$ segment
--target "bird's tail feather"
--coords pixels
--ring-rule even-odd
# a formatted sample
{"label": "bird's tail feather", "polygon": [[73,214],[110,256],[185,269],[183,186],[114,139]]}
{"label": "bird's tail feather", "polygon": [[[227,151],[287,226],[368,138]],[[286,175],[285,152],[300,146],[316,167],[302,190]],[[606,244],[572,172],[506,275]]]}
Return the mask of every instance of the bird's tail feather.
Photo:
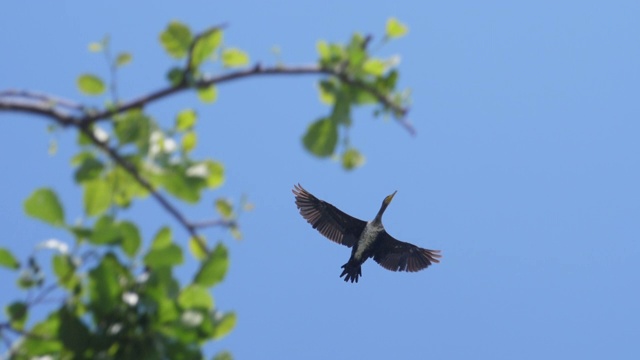
{"label": "bird's tail feather", "polygon": [[357,284],[359,276],[362,276],[361,270],[361,266],[358,262],[354,262],[350,261],[340,267],[344,269],[341,275],[339,276],[341,277],[345,276],[343,281],[347,282],[351,281],[351,283],[356,282]]}

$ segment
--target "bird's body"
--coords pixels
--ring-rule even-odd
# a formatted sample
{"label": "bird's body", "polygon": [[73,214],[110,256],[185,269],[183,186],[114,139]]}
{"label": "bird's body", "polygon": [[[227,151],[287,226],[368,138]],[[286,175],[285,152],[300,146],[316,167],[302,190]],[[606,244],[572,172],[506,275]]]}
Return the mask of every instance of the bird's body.
{"label": "bird's body", "polygon": [[361,271],[361,265],[371,256],[375,261],[388,270],[415,272],[423,269],[434,263],[438,263],[441,256],[438,250],[423,249],[411,244],[394,239],[387,233],[382,224],[382,215],[393,198],[396,192],[385,198],[377,215],[372,221],[366,222],[348,215],[327,202],[318,199],[303,188],[299,184],[294,187],[295,202],[302,216],[316,229],[323,235],[333,241],[346,246],[352,248],[351,256],[348,262],[342,266],[344,270],[340,276],[345,276],[344,281],[358,282]]}

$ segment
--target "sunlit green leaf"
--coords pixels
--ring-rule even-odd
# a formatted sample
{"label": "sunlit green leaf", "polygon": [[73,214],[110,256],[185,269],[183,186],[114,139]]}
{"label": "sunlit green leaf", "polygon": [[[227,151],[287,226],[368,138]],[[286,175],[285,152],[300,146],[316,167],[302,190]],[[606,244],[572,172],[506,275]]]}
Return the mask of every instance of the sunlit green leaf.
{"label": "sunlit green leaf", "polygon": [[206,288],[197,284],[192,284],[182,290],[178,297],[178,303],[182,308],[186,309],[190,309],[211,310],[213,307],[213,299],[211,295]]}
{"label": "sunlit green leaf", "polygon": [[192,36],[191,32],[187,26],[177,21],[172,21],[160,35],[160,41],[168,54],[175,58],[182,58],[186,56],[192,41]]}
{"label": "sunlit green leaf", "polygon": [[199,237],[201,238],[193,238],[195,237],[190,238],[188,246],[192,254],[197,260],[201,260],[205,259],[208,255],[206,251],[206,242],[202,236]]}
{"label": "sunlit green leaf", "polygon": [[239,49],[235,48],[227,48],[222,53],[222,60],[225,67],[238,67],[247,65],[249,62],[249,56],[243,51]]}
{"label": "sunlit green leaf", "polygon": [[223,38],[223,32],[219,29],[212,29],[207,32],[200,37],[194,47],[192,57],[192,66],[197,67],[213,54],[214,51],[222,44]]}
{"label": "sunlit green leaf", "polygon": [[221,282],[224,278],[229,266],[228,251],[222,243],[218,243],[216,247],[201,264],[200,268],[196,274],[193,283],[207,287],[211,287]]}
{"label": "sunlit green leaf", "polygon": [[398,38],[404,36],[408,31],[408,27],[404,24],[399,21],[395,18],[391,18],[387,20],[386,29],[386,37],[391,38],[389,39]]}
{"label": "sunlit green leaf", "polygon": [[153,241],[149,252],[144,256],[144,264],[152,268],[177,265],[183,263],[183,255],[181,247],[172,243],[172,238],[171,229],[167,227],[163,227],[156,235]]}
{"label": "sunlit green leaf", "polygon": [[361,166],[364,164],[365,160],[364,156],[357,150],[353,148],[350,148],[342,154],[342,166],[347,170],[351,170]]}
{"label": "sunlit green leaf", "polygon": [[174,266],[183,263],[183,255],[182,248],[176,244],[172,244],[168,246],[161,249],[154,249],[149,252],[145,256],[143,260],[144,264],[152,268],[162,267],[167,266]]}
{"label": "sunlit green leaf", "polygon": [[119,53],[116,59],[116,65],[120,67],[129,64],[132,60],[132,56],[131,54],[127,52],[122,52],[124,53]]}
{"label": "sunlit green leaf", "polygon": [[207,160],[206,163],[208,171],[207,184],[208,188],[214,189],[219,187],[223,184],[225,179],[224,174],[224,166],[221,162],[211,160]]}
{"label": "sunlit green leaf", "polygon": [[215,207],[219,214],[224,218],[231,218],[233,214],[233,207],[230,201],[226,199],[222,198],[220,198],[215,201]]}
{"label": "sunlit green leaf", "polygon": [[160,229],[156,234],[151,245],[151,249],[161,249],[169,246],[172,242],[173,237],[172,233],[171,228],[165,226]]}
{"label": "sunlit green leaf", "polygon": [[131,257],[135,256],[141,244],[141,237],[139,231],[137,227],[134,223],[126,221],[122,221],[119,225],[120,234],[122,239],[121,244],[124,253]]}
{"label": "sunlit green leaf", "polygon": [[11,269],[18,269],[20,265],[19,261],[15,258],[15,257],[8,249],[4,248],[0,248],[0,266]]}
{"label": "sunlit green leaf", "polygon": [[77,81],[77,85],[80,91],[85,94],[90,95],[99,95],[104,92],[106,87],[103,81],[98,77],[94,75],[90,74],[83,74],[78,77]]}
{"label": "sunlit green leaf", "polygon": [[192,109],[185,109],[180,112],[176,117],[176,131],[182,131],[191,130],[195,126],[197,118],[197,113]]}
{"label": "sunlit green leaf", "polygon": [[83,198],[85,212],[90,216],[96,216],[102,214],[110,207],[112,195],[111,192],[111,186],[105,181],[101,179],[97,179],[86,183],[85,182]]}
{"label": "sunlit green leaf", "polygon": [[212,103],[216,101],[217,97],[217,90],[215,86],[211,85],[205,88],[198,88],[197,91],[198,97],[202,102],[207,103]]}
{"label": "sunlit green leaf", "polygon": [[235,313],[225,313],[220,319],[216,321],[216,325],[215,330],[213,336],[214,339],[219,339],[225,336],[235,327],[236,323],[236,317]]}
{"label": "sunlit green leaf", "polygon": [[184,151],[188,153],[194,149],[197,143],[197,136],[196,132],[192,131],[188,131],[183,135],[182,140],[182,147]]}
{"label": "sunlit green leaf", "polygon": [[363,65],[363,70],[369,74],[376,76],[380,76],[383,75],[386,70],[387,66],[385,62],[380,59],[373,58],[366,60]]}
{"label": "sunlit green leaf", "polygon": [[27,215],[43,221],[55,226],[60,226],[64,225],[64,212],[61,204],[59,201],[57,196],[53,190],[46,188],[42,188],[35,191],[29,196],[24,203],[24,209]]}
{"label": "sunlit green leaf", "polygon": [[329,45],[326,41],[322,40],[319,40],[316,45],[316,49],[321,58],[329,58],[331,55]]}
{"label": "sunlit green leaf", "polygon": [[315,155],[321,157],[326,157],[332,155],[337,144],[338,136],[337,124],[329,118],[322,118],[311,124],[303,138],[303,143],[306,149]]}

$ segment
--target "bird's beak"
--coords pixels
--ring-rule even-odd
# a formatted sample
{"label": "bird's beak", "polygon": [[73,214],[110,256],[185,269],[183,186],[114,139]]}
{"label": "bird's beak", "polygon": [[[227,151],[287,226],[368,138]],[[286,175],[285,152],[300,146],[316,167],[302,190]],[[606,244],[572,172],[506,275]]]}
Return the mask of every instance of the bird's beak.
{"label": "bird's beak", "polygon": [[385,202],[387,204],[389,204],[390,203],[397,192],[397,191],[398,190],[394,191],[394,193],[386,197]]}

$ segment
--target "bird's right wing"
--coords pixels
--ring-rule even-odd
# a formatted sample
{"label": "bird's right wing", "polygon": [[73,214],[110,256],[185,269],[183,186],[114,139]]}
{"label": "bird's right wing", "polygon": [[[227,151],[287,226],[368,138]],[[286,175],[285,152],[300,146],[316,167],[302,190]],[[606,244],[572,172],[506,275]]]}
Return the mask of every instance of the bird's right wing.
{"label": "bird's right wing", "polygon": [[334,242],[351,247],[357,242],[359,236],[366,225],[365,221],[355,218],[345,213],[328,203],[317,198],[303,188],[299,184],[294,186],[293,193],[295,197],[295,202],[303,218],[323,235]]}
{"label": "bird's right wing", "polygon": [[440,250],[432,250],[421,248],[412,244],[400,241],[394,238],[384,231],[380,234],[379,243],[373,255],[374,260],[383,267],[392,271],[399,271],[416,272],[428,267],[433,263],[439,263],[440,254]]}

